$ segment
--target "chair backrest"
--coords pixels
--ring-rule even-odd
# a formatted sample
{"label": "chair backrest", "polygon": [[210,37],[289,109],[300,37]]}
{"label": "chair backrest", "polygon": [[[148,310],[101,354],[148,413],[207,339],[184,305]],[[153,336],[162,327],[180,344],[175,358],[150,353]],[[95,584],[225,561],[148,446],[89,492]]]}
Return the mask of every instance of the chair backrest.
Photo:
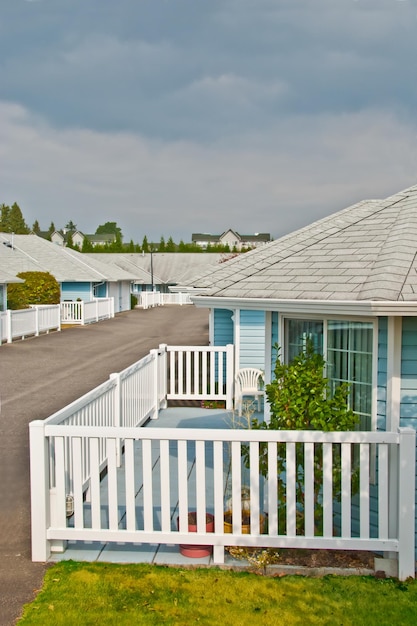
{"label": "chair backrest", "polygon": [[239,387],[241,391],[258,391],[260,382],[263,378],[263,373],[261,370],[254,368],[243,368],[237,372],[235,379],[235,384]]}

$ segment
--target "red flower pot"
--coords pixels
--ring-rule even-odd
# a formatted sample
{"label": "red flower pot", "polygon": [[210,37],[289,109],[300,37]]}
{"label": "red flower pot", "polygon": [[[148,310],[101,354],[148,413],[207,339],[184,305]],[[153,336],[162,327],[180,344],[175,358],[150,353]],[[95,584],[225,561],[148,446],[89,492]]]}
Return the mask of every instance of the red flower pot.
{"label": "red flower pot", "polygon": [[[192,558],[200,558],[212,555],[212,546],[208,545],[180,544],[180,553],[184,556]],[[188,532],[197,532],[197,515],[195,511],[193,511],[188,514]],[[211,513],[206,513],[206,532],[214,532],[214,517]],[[179,530],[179,518],[177,518],[177,525]]]}

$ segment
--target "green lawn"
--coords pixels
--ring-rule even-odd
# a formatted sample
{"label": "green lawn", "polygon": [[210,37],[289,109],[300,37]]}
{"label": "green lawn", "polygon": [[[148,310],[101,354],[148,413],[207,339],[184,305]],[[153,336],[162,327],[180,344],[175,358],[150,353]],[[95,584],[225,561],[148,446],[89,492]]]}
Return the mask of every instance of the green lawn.
{"label": "green lawn", "polygon": [[138,624],[151,625],[175,624],[234,625],[304,625],[309,624],[354,626],[369,625],[417,625],[417,584],[415,580],[401,582],[391,579],[376,579],[372,577],[347,577],[327,576],[321,579],[297,576],[265,577],[247,572],[233,572],[215,568],[199,569],[185,569],[153,566],[145,564],[132,565],[90,564],[69,561],[60,563],[48,570],[42,590],[34,601],[26,606],[19,625],[83,625],[118,626]]}

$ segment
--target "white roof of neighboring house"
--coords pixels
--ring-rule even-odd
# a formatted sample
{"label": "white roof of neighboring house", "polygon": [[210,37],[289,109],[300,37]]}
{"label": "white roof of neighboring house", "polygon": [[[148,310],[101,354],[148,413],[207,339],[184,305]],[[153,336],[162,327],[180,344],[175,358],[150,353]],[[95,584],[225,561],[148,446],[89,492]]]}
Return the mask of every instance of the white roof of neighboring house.
{"label": "white roof of neighboring house", "polygon": [[[175,253],[153,252],[152,257],[154,284],[183,284],[202,272],[211,271],[218,266],[219,262],[225,258],[226,254],[212,253]],[[137,276],[135,282],[139,284],[151,284],[151,253],[115,253],[110,254],[102,253],[97,254],[89,253],[82,255],[91,258],[97,258],[106,264],[115,265],[128,271],[136,272]]]}
{"label": "white roof of neighboring house", "polygon": [[46,271],[51,273],[58,282],[86,282],[107,281],[111,282],[122,281],[131,281],[135,280],[135,275],[125,271],[118,267],[105,264],[96,259],[91,259],[76,251],[55,244],[33,234],[29,235],[19,235],[0,232],[0,264],[3,270],[14,276],[20,272],[29,271]]}
{"label": "white roof of neighboring house", "polygon": [[207,273],[194,283],[194,287],[205,288],[209,297],[242,298],[255,298],[281,300],[376,301],[417,302],[417,185],[382,200],[366,200],[338,212],[255,250],[230,260],[215,271]]}

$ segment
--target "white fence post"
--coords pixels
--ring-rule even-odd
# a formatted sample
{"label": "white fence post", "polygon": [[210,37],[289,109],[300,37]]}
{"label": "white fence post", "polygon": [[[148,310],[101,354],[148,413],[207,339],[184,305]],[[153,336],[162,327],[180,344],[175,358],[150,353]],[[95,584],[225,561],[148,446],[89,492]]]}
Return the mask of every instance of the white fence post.
{"label": "white fence post", "polygon": [[12,312],[9,308],[6,312],[7,314],[6,322],[7,328],[7,341],[8,343],[12,343],[13,334],[12,331]]}
{"label": "white fence post", "polygon": [[168,364],[167,355],[167,344],[160,344],[159,347],[161,363],[160,369],[161,379],[159,382],[161,390],[161,395],[163,395],[164,399],[162,402],[161,408],[167,408],[167,400],[168,378],[168,373],[167,362]]}
{"label": "white fence post", "polygon": [[[117,428],[121,426],[122,406],[121,379],[120,373],[113,373],[109,375],[110,380],[115,380],[114,403],[114,409],[113,426]],[[121,439],[116,437],[116,466],[121,468]]]}
{"label": "white fence post", "polygon": [[226,346],[226,404],[226,410],[233,410],[233,397],[234,375],[234,347],[231,343]]}
{"label": "white fence post", "polygon": [[400,428],[398,484],[398,538],[399,542],[398,559],[398,576],[400,580],[404,580],[415,575],[415,493],[416,431],[411,428]]}
{"label": "white fence post", "polygon": [[156,349],[151,349],[150,353],[153,357],[153,387],[152,391],[153,399],[153,405],[154,409],[150,419],[157,419],[159,414],[159,401],[158,386],[159,370],[158,372],[159,367],[158,350]]}
{"label": "white fence post", "polygon": [[32,542],[32,560],[35,562],[46,562],[51,553],[50,544],[46,537],[46,533],[50,520],[49,481],[49,451],[48,442],[44,434],[45,422],[38,420],[30,423],[29,427],[30,439],[30,473],[31,495],[31,520]]}
{"label": "white fence post", "polygon": [[80,313],[81,325],[85,325],[85,312],[84,301],[82,301],[79,303],[80,309]]}

